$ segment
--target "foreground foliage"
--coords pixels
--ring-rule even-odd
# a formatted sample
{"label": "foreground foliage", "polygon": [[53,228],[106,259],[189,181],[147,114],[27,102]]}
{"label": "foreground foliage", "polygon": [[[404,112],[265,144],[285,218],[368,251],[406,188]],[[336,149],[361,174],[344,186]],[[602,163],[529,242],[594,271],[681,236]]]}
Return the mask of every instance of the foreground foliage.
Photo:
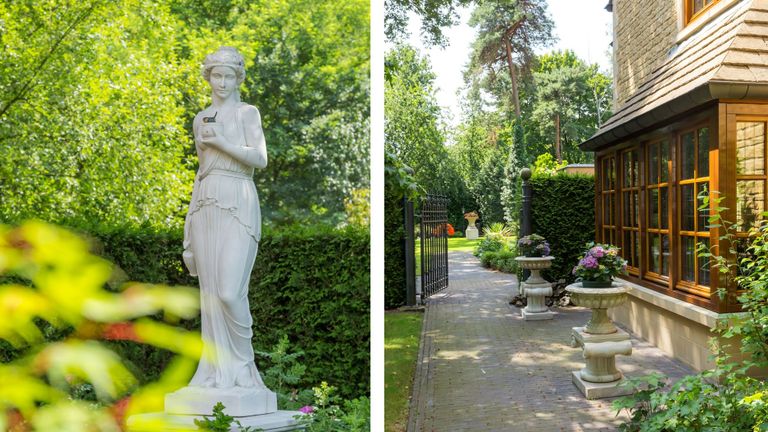
{"label": "foreground foliage", "polygon": [[[198,334],[185,331],[173,325],[181,318],[190,318],[198,314],[198,295],[195,290],[134,283],[122,286],[117,293],[103,289],[112,274],[112,266],[106,261],[90,254],[86,243],[67,231],[37,222],[29,222],[17,228],[0,226],[0,274],[4,283],[0,287],[0,339],[11,345],[18,355],[14,360],[0,365],[0,430],[15,428],[40,431],[67,430],[119,431],[125,403],[114,403],[133,392],[126,413],[142,412],[149,408],[157,409],[165,393],[185,385],[194,370],[203,346]],[[139,389],[138,381],[116,353],[104,343],[108,340],[130,339],[177,355],[156,382]],[[169,324],[149,318],[160,313]],[[57,341],[47,341],[52,334],[58,336]],[[78,399],[87,394],[91,402]]]}

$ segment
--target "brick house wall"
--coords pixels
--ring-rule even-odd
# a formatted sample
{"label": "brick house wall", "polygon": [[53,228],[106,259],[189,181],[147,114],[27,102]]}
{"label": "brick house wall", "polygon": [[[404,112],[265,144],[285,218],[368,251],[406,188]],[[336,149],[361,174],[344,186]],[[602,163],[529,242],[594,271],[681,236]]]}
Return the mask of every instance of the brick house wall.
{"label": "brick house wall", "polygon": [[679,23],[678,14],[681,7],[679,0],[613,0],[614,43],[613,41],[615,86],[614,112],[618,110],[626,101],[646,80],[652,71],[666,60],[670,49],[675,45]]}

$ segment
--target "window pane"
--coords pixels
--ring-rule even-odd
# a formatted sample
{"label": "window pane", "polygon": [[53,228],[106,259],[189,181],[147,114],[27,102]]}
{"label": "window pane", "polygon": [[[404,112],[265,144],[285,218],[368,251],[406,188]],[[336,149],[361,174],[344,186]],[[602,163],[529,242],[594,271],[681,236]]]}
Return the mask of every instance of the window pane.
{"label": "window pane", "polygon": [[631,154],[632,153],[628,152],[623,154],[622,158],[623,174],[623,187],[626,188],[632,186],[632,176],[631,167],[632,169],[631,160]]}
{"label": "window pane", "polygon": [[610,190],[610,177],[609,162],[609,158],[606,158],[602,160],[602,171],[601,169],[602,178],[603,190]]}
{"label": "window pane", "polygon": [[695,229],[694,221],[696,212],[695,208],[694,191],[694,185],[692,184],[681,185],[681,230],[686,231],[694,231]]}
{"label": "window pane", "polygon": [[698,168],[697,177],[705,177],[709,175],[709,132],[708,128],[701,128],[698,132]]}
{"label": "window pane", "polygon": [[621,251],[621,256],[628,261],[631,266],[632,264],[632,259],[631,255],[632,247],[632,231],[623,231],[623,241]]}
{"label": "window pane", "polygon": [[694,143],[694,136],[692,131],[683,135],[682,139],[680,160],[681,168],[681,179],[689,179],[694,177],[694,166],[695,162]]}
{"label": "window pane", "polygon": [[697,231],[708,231],[709,222],[708,218],[709,218],[710,213],[709,209],[699,210],[704,203],[704,198],[703,193],[707,187],[707,183],[698,183],[697,186],[697,206],[696,210],[698,215]]}
{"label": "window pane", "polygon": [[[698,283],[701,285],[710,286],[710,274],[709,259],[705,257],[698,257],[698,264],[699,265],[698,272]],[[702,242],[704,246],[708,248],[709,246],[709,238],[700,238],[698,239],[701,244]]]}
{"label": "window pane", "polygon": [[737,151],[737,174],[742,175],[761,175],[765,174],[764,162],[765,142],[765,123],[761,122],[737,122],[737,137],[736,141]]}
{"label": "window pane", "polygon": [[737,185],[737,226],[740,231],[748,231],[751,227],[755,226],[755,222],[761,218],[761,213],[765,210],[764,184],[764,180],[738,180]]}
{"label": "window pane", "polygon": [[632,226],[632,218],[634,211],[632,207],[631,196],[631,192],[624,192],[622,197],[623,207],[623,226]]}
{"label": "window pane", "polygon": [[609,158],[609,177],[610,181],[609,188],[611,190],[615,189],[616,181],[616,175],[615,160],[612,156],[612,158]]}
{"label": "window pane", "polygon": [[681,279],[690,282],[695,282],[695,275],[696,271],[695,262],[696,262],[695,255],[695,237],[685,236],[681,236]]}
{"label": "window pane", "polygon": [[660,212],[659,216],[660,220],[660,226],[662,229],[666,229],[669,227],[668,206],[668,187],[661,187],[659,193],[660,191]]}
{"label": "window pane", "polygon": [[640,217],[639,214],[639,193],[638,191],[634,191],[633,193],[632,191],[633,199],[633,209],[634,217],[632,223],[633,221],[633,226],[638,227],[639,225],[639,221]]}
{"label": "window pane", "polygon": [[702,10],[705,4],[704,5],[704,0],[693,0],[693,9],[692,7],[693,14],[695,14]]}
{"label": "window pane", "polygon": [[633,155],[633,160],[632,164],[633,168],[633,186],[635,187],[639,187],[640,183],[640,172],[638,156],[638,152],[634,150]]}
{"label": "window pane", "polygon": [[660,145],[660,180],[662,183],[668,181],[669,175],[668,177],[669,165],[668,163],[669,159],[669,141],[663,141]]}
{"label": "window pane", "polygon": [[612,194],[605,194],[603,202],[603,221],[604,225],[614,225],[612,216],[613,214],[613,205]]}
{"label": "window pane", "polygon": [[656,234],[650,234],[649,237],[649,271],[656,273],[660,273],[661,244],[660,240],[660,236]]}
{"label": "window pane", "polygon": [[669,235],[661,235],[661,240],[662,260],[661,264],[662,266],[661,270],[661,274],[665,276],[669,274]]}
{"label": "window pane", "polygon": [[658,193],[658,189],[654,188],[649,189],[648,208],[649,206],[649,220],[648,220],[650,228],[658,228]]}
{"label": "window pane", "polygon": [[634,233],[634,241],[633,256],[633,260],[635,267],[640,267],[640,252],[641,248],[640,237],[639,233]]}
{"label": "window pane", "polygon": [[649,173],[648,184],[658,184],[658,168],[659,158],[658,154],[659,148],[659,143],[650,145],[649,152],[649,163],[648,161]]}

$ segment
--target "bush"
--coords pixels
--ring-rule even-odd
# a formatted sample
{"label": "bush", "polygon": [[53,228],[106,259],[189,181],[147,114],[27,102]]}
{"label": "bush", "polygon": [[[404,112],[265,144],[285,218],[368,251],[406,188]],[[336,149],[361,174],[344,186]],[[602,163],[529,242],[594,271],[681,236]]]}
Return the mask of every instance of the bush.
{"label": "bush", "polygon": [[[250,285],[249,300],[254,322],[254,345],[262,351],[274,346],[287,334],[293,348],[304,353],[303,361],[308,367],[300,387],[310,388],[325,380],[339,389],[340,395],[348,399],[369,393],[369,275],[370,261],[368,232],[360,228],[350,227],[341,230],[322,225],[311,227],[285,227],[278,231],[269,229],[263,233]],[[96,252],[120,266],[116,273],[124,275],[122,279],[161,284],[197,286],[197,279],[189,276],[181,261],[183,234],[181,230],[155,231],[150,229],[81,227],[94,239]],[[113,342],[113,347],[133,364],[141,382],[155,381],[171,360],[171,353],[127,341]],[[181,323],[188,329],[199,329],[199,318]]]}
{"label": "bush", "polygon": [[499,251],[494,251],[488,250],[486,251],[480,255],[480,259],[481,263],[484,267],[491,267],[492,263],[496,260],[496,258],[498,255]]}
{"label": "bush", "polygon": [[595,240],[594,202],[595,201],[594,176],[578,175],[570,175],[562,173],[553,176],[535,175],[530,180],[533,189],[532,208],[532,231],[547,239],[551,247],[551,253],[555,258],[551,269],[544,272],[545,279],[557,282],[562,279],[569,283],[575,280],[571,272],[582,256],[584,245]]}

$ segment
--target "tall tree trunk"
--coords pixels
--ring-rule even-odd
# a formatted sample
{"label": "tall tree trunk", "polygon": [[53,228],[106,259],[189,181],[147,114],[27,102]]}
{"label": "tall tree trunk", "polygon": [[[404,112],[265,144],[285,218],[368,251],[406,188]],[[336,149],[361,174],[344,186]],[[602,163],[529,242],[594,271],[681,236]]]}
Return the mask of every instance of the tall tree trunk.
{"label": "tall tree trunk", "polygon": [[556,156],[558,164],[562,164],[561,142],[560,135],[560,117],[559,113],[555,113],[555,146]]}
{"label": "tall tree trunk", "polygon": [[512,56],[512,52],[510,38],[511,37],[508,33],[504,40],[506,49],[506,53],[507,63],[511,80],[512,86],[512,101],[515,109],[515,113],[517,120],[521,116],[517,82],[517,78],[515,70],[515,66],[513,62]]}

